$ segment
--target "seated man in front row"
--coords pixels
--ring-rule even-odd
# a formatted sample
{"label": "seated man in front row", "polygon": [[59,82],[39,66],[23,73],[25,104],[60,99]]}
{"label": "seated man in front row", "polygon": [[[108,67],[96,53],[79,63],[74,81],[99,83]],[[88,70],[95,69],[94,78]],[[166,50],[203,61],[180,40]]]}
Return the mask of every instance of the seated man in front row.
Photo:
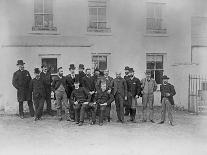
{"label": "seated man in front row", "polygon": [[106,84],[101,84],[101,90],[97,92],[96,96],[95,97],[95,101],[97,101],[92,104],[97,104],[97,107],[98,105],[100,109],[99,118],[99,125],[101,125],[102,127],[103,123],[103,119],[104,115],[107,105],[109,105],[113,102],[114,98],[112,94],[110,93],[108,93]]}
{"label": "seated man in front row", "polygon": [[83,87],[79,87],[80,83],[76,81],[74,84],[75,88],[72,92],[71,95],[71,100],[73,103],[74,108],[75,112],[75,120],[76,124],[79,124],[79,126],[82,126],[84,121],[85,114],[86,108],[87,108],[89,103],[91,99],[91,96],[89,92]]}

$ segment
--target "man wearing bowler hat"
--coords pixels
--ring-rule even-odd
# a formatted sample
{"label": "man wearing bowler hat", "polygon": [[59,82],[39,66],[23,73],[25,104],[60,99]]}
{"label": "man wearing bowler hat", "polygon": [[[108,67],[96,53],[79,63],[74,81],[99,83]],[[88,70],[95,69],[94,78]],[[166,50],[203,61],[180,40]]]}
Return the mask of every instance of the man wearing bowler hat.
{"label": "man wearing bowler hat", "polygon": [[[127,116],[129,116],[130,112],[130,108],[127,100],[125,100],[124,103],[125,111],[124,115]],[[129,77],[129,68],[130,70],[129,66],[127,66],[124,68],[125,74],[124,78],[126,81]]]}
{"label": "man wearing bowler hat", "polygon": [[160,86],[161,98],[162,109],[161,116],[161,122],[158,124],[163,124],[165,122],[165,118],[166,112],[167,110],[168,115],[169,123],[172,127],[173,125],[173,118],[172,113],[174,102],[173,96],[176,94],[174,87],[172,84],[168,83],[169,77],[168,77],[165,75],[162,77],[163,81],[162,85]]}
{"label": "man wearing bowler hat", "polygon": [[142,93],[141,91],[142,95],[142,103],[143,107],[142,111],[143,115],[143,119],[142,122],[147,122],[147,106],[149,106],[150,113],[149,114],[149,120],[153,123],[154,123],[153,116],[154,112],[153,108],[154,100],[154,92],[156,91],[157,87],[156,81],[155,80],[151,78],[151,71],[149,70],[147,70],[145,74],[146,76],[147,77],[141,80]]}
{"label": "man wearing bowler hat", "polygon": [[53,114],[51,106],[51,87],[52,79],[51,74],[48,70],[48,68],[46,64],[44,64],[40,67],[42,68],[42,72],[40,74],[40,78],[44,81],[45,93],[45,98],[47,105],[47,113],[52,116],[53,116]]}
{"label": "man wearing bowler hat", "polygon": [[78,80],[78,76],[79,75],[75,74],[75,70],[76,68],[74,64],[70,64],[69,70],[70,74],[69,73],[66,77],[68,85],[67,86],[68,91],[67,92],[67,96],[69,100],[69,104],[70,108],[69,107],[70,113],[70,117],[73,122],[75,118],[75,112],[74,110],[72,101],[70,99],[71,94],[74,89],[75,89],[74,82]]}
{"label": "man wearing bowler hat", "polygon": [[84,69],[85,69],[83,64],[79,64],[79,68],[77,69],[79,69],[78,78],[80,85],[81,88],[82,86],[82,82],[83,84],[82,80],[84,76],[85,77]]}
{"label": "man wearing bowler hat", "polygon": [[26,101],[27,101],[29,107],[30,113],[31,116],[34,117],[34,110],[32,100],[32,96],[29,90],[29,86],[31,79],[30,73],[26,70],[24,68],[24,64],[23,60],[18,60],[17,63],[18,68],[19,68],[13,75],[12,83],[13,85],[17,90],[17,97],[19,104],[19,114],[20,118],[24,118],[23,106],[23,102]]}

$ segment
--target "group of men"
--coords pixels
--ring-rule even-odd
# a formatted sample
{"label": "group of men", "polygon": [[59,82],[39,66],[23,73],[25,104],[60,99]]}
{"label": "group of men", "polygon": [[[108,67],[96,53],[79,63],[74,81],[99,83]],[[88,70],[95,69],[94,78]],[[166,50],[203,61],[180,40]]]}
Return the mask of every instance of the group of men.
{"label": "group of men", "polygon": [[[22,59],[17,61],[18,70],[13,75],[12,85],[17,89],[17,97],[19,104],[19,114],[20,118],[24,118],[23,105],[23,101],[28,101],[29,110],[31,115],[35,121],[40,120],[43,114],[44,103],[46,100],[47,106],[47,113],[52,116],[54,112],[51,107],[51,92],[54,92],[56,109],[57,111],[57,117],[59,121],[63,120],[62,111],[64,106],[65,118],[68,121],[72,121],[81,126],[82,126],[86,118],[90,120],[90,124],[92,125],[96,124],[97,116],[99,119],[99,125],[103,125],[104,120],[110,122],[111,118],[110,117],[111,105],[113,101],[115,101],[117,117],[118,118],[117,122],[124,123],[125,121],[124,116],[130,116],[129,122],[136,122],[135,120],[137,105],[137,98],[142,97],[143,111],[142,109],[143,117],[142,122],[147,122],[147,106],[150,110],[149,119],[150,122],[155,123],[153,119],[153,113],[154,93],[157,89],[156,81],[151,76],[151,71],[146,71],[146,78],[140,80],[134,76],[134,69],[129,67],[125,67],[125,76],[121,78],[121,72],[116,72],[116,76],[114,79],[109,76],[109,70],[103,71],[103,72],[96,68],[92,76],[90,67],[85,69],[83,64],[80,64],[78,68],[79,72],[75,74],[76,68],[74,64],[70,64],[69,70],[70,74],[64,77],[62,66],[58,68],[57,76],[52,77],[47,65],[42,65],[42,71],[38,68],[33,69],[35,77],[31,79],[30,73],[24,69],[24,63]],[[169,124],[173,126],[172,108],[174,104],[173,97],[175,94],[174,86],[168,83],[168,77],[163,75],[163,83],[160,87],[162,108],[161,121],[159,124],[163,124],[165,121],[166,110],[168,112]],[[33,104],[34,102],[35,110],[33,108]]]}

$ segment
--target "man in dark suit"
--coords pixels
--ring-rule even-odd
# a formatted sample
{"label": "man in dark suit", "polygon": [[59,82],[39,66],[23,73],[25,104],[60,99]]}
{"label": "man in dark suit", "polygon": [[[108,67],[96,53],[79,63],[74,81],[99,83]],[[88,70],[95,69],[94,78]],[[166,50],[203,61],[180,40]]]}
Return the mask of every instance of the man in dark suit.
{"label": "man in dark suit", "polygon": [[173,118],[172,113],[174,102],[173,96],[177,93],[176,92],[173,85],[169,83],[168,84],[169,76],[168,78],[165,74],[162,78],[163,79],[163,83],[160,87],[161,97],[162,109],[161,118],[161,122],[158,124],[163,124],[165,122],[165,118],[166,112],[167,110],[168,115],[169,123],[172,127],[173,125]]}
{"label": "man in dark suit", "polygon": [[127,100],[127,85],[125,79],[121,77],[121,72],[117,72],[116,74],[116,78],[113,80],[112,85],[113,90],[113,94],[115,98],[116,109],[118,120],[117,122],[119,122],[123,123],[124,121],[124,110],[123,103],[124,105],[124,100]]}
{"label": "man in dark suit", "polygon": [[58,69],[58,76],[54,78],[53,82],[52,83],[52,88],[55,93],[56,100],[57,114],[58,120],[61,121],[62,119],[61,110],[62,112],[62,105],[64,105],[65,109],[65,113],[67,121],[70,121],[69,112],[69,107],[67,95],[67,84],[68,86],[67,80],[65,76],[63,76],[63,69],[64,68],[60,67]]}
{"label": "man in dark suit", "polygon": [[[106,85],[106,92],[107,90],[108,94],[112,94],[112,86],[113,78],[109,76],[109,70],[105,70],[104,73],[104,75],[99,78],[96,83],[96,88],[97,92],[101,91],[101,85]],[[109,120],[107,121],[110,122],[110,114],[111,108],[111,104],[112,103],[106,105],[105,113],[105,117]]]}
{"label": "man in dark suit", "polygon": [[46,97],[46,91],[44,82],[45,82],[40,76],[40,72],[39,68],[35,68],[34,70],[35,78],[30,81],[30,90],[33,95],[33,99],[35,108],[35,121],[40,120],[43,113],[44,102]]}
{"label": "man in dark suit", "polygon": [[141,83],[139,79],[134,76],[134,72],[133,68],[129,68],[129,77],[126,81],[127,85],[128,96],[127,99],[128,97],[128,102],[130,109],[130,120],[128,121],[137,122],[135,121],[136,111],[137,103],[137,99],[139,96],[141,92]]}
{"label": "man in dark suit", "polygon": [[47,105],[47,113],[52,116],[53,116],[53,114],[51,106],[51,87],[52,79],[51,74],[48,70],[47,66],[44,64],[40,67],[42,68],[42,72],[40,73],[40,77],[44,82],[45,91],[46,95],[45,98]]}
{"label": "man in dark suit", "polygon": [[20,118],[24,118],[23,106],[23,102],[26,101],[28,102],[29,110],[30,110],[30,114],[33,118],[34,116],[34,110],[32,100],[32,96],[29,90],[29,84],[31,80],[31,77],[28,71],[24,69],[24,64],[23,60],[19,60],[17,61],[17,65],[19,69],[19,70],[14,73],[13,76],[12,82],[13,86],[17,89],[17,97],[19,104],[19,114]]}
{"label": "man in dark suit", "polygon": [[75,74],[75,70],[76,68],[74,64],[70,64],[69,70],[70,72],[71,73],[66,76],[68,86],[67,84],[67,88],[68,90],[67,92],[67,96],[69,100],[69,104],[70,108],[69,107],[70,111],[70,117],[73,122],[75,118],[75,112],[74,110],[72,101],[70,101],[70,97],[72,92],[75,88],[74,83],[76,81],[78,81],[78,76],[79,75]]}
{"label": "man in dark suit", "polygon": [[[124,114],[125,116],[129,116],[130,112],[130,109],[127,99],[124,103],[125,113]],[[127,65],[124,70],[125,72],[124,80],[125,79],[126,81],[129,77],[129,68]]]}
{"label": "man in dark suit", "polygon": [[79,68],[77,69],[79,69],[78,78],[80,85],[81,88],[82,86],[82,81],[83,77],[85,77],[84,69],[84,65],[83,64],[79,64]]}

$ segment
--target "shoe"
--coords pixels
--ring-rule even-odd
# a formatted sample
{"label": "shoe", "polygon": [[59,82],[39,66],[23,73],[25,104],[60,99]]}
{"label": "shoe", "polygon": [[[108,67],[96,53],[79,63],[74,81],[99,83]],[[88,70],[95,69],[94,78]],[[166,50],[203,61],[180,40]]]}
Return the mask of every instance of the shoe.
{"label": "shoe", "polygon": [[78,121],[74,123],[78,124],[81,122]]}
{"label": "shoe", "polygon": [[118,123],[122,121],[120,120],[115,121]]}
{"label": "shoe", "polygon": [[99,123],[100,126],[103,126],[103,123]]}
{"label": "shoe", "polygon": [[80,126],[84,125],[83,124],[83,122],[81,122],[77,125]]}
{"label": "shoe", "polygon": [[39,116],[38,120],[42,120],[41,116],[40,118]]}
{"label": "shoe", "polygon": [[112,119],[108,118],[108,122],[110,122],[110,120]]}
{"label": "shoe", "polygon": [[126,122],[123,120],[120,121],[122,124]]}
{"label": "shoe", "polygon": [[169,123],[171,126],[175,126],[174,125],[170,120]]}
{"label": "shoe", "polygon": [[134,123],[137,123],[135,119],[134,119],[130,122]]}
{"label": "shoe", "polygon": [[55,116],[54,115],[52,110],[48,110],[50,111],[47,111],[47,114],[51,116]]}
{"label": "shoe", "polygon": [[133,119],[131,118],[128,120],[126,121],[129,122],[133,121]]}
{"label": "shoe", "polygon": [[69,117],[68,116],[66,120],[69,121],[74,122],[74,120],[73,120]]}
{"label": "shoe", "polygon": [[144,123],[148,121],[143,119],[142,122]]}
{"label": "shoe", "polygon": [[163,121],[162,121],[157,124],[163,124],[165,122]]}
{"label": "shoe", "polygon": [[39,119],[36,117],[35,116],[34,121],[37,121]]}
{"label": "shoe", "polygon": [[151,123],[155,123],[154,120],[150,120]]}

